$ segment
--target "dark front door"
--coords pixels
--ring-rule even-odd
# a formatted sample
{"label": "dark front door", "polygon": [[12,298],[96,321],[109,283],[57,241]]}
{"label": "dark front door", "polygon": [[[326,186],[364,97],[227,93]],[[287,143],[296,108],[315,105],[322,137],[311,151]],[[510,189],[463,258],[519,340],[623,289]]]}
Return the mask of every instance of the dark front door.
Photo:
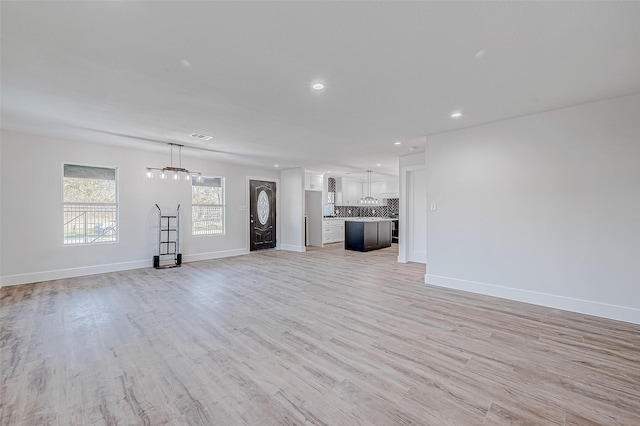
{"label": "dark front door", "polygon": [[250,251],[273,248],[276,246],[276,186],[275,182],[250,180]]}

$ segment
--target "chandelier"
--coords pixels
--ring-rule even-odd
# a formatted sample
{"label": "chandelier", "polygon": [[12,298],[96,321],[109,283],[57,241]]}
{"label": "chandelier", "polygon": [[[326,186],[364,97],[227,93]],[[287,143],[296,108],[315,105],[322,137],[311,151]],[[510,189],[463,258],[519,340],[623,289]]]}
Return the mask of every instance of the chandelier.
{"label": "chandelier", "polygon": [[[153,178],[156,173],[153,172],[160,172],[159,176],[161,180],[170,177],[175,180],[178,180],[182,178],[185,180],[190,180],[194,177],[197,177],[198,181],[201,181],[201,172],[194,172],[182,167],[181,160],[181,153],[183,145],[172,143],[167,143],[170,147],[170,165],[162,168],[151,167],[147,167],[147,172],[146,174],[148,178]],[[178,163],[177,167],[173,165],[174,147],[178,147]]]}
{"label": "chandelier", "polygon": [[371,194],[371,175],[372,171],[368,170],[367,172],[368,176],[368,191],[367,196],[360,199],[360,204],[377,204],[378,200],[377,199],[372,197]]}

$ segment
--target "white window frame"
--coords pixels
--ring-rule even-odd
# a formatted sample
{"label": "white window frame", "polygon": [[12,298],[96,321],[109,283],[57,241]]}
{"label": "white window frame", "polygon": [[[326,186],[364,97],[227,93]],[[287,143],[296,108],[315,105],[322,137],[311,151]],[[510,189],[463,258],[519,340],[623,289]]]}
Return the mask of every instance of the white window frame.
{"label": "white window frame", "polygon": [[[191,204],[192,208],[191,223],[191,235],[195,237],[199,237],[218,236],[225,235],[226,229],[226,205],[225,201],[226,197],[225,178],[221,176],[192,176],[191,189]],[[210,186],[205,183],[219,178],[222,194],[222,204],[194,204],[193,191],[195,186]],[[219,209],[220,213],[219,225],[219,230],[215,230],[218,226],[214,223],[207,225],[207,222],[212,222],[216,219],[204,219],[198,220],[196,217],[199,212],[205,213],[201,211],[208,208],[213,209]],[[202,230],[196,231],[197,226]]]}
{"label": "white window frame", "polygon": [[[117,167],[80,164],[72,162],[64,162],[62,166],[62,189],[61,193],[62,201],[62,247],[72,247],[99,244],[119,243],[119,176]],[[109,203],[65,202],[65,178],[75,176],[67,176],[67,166],[79,169],[96,169],[98,175],[101,169],[113,171],[115,186],[115,203]],[[75,232],[76,237],[69,237],[69,232]]]}

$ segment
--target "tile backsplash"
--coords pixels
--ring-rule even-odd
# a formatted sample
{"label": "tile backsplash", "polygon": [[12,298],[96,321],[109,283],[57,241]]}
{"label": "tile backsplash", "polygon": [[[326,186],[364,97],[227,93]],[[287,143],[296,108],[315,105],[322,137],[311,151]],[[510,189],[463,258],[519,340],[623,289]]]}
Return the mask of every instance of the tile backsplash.
{"label": "tile backsplash", "polygon": [[328,180],[327,184],[327,188],[328,192],[335,192],[336,190],[336,179],[332,177],[329,177]]}
{"label": "tile backsplash", "polygon": [[388,199],[387,200],[387,207],[389,210],[389,214],[393,214],[398,215],[399,213],[399,198],[390,198]]}
{"label": "tile backsplash", "polygon": [[336,217],[387,217],[390,215],[397,215],[399,206],[399,198],[387,199],[387,204],[384,206],[338,206],[336,205],[334,210]]}

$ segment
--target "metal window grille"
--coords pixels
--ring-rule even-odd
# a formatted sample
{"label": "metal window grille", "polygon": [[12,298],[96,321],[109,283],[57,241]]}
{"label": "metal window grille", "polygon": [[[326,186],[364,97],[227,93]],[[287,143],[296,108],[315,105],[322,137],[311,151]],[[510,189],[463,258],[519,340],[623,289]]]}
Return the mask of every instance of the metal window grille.
{"label": "metal window grille", "polygon": [[93,243],[100,242],[113,242],[117,241],[117,204],[97,203],[64,203],[64,245]]}
{"label": "metal window grille", "polygon": [[192,235],[215,235],[224,233],[224,206],[200,205],[193,204],[192,207]]}
{"label": "metal window grille", "polygon": [[63,245],[72,245],[92,243],[113,242],[118,241],[117,169],[73,164],[63,164],[63,186],[64,190],[63,209]]}

